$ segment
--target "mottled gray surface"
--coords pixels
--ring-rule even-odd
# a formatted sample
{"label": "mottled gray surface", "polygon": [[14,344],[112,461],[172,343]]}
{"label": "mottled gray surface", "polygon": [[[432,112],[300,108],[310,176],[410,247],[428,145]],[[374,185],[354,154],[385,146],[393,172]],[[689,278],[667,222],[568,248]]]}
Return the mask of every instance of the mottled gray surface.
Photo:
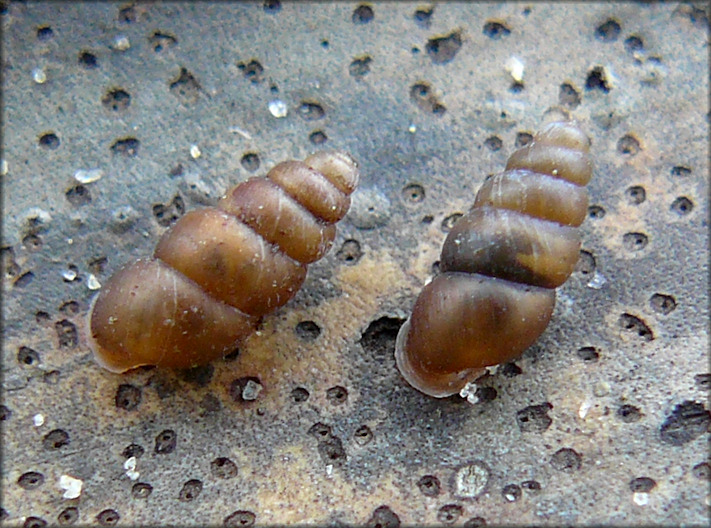
{"label": "mottled gray surface", "polygon": [[[2,514],[5,524],[35,526],[32,516],[53,523],[78,516],[77,523],[205,525],[228,522],[258,523],[438,524],[484,518],[488,524],[703,524],[709,517],[708,308],[708,10],[691,4],[373,3],[372,18],[355,2],[287,4],[271,11],[260,3],[3,3],[3,407]],[[228,187],[278,163],[325,147],[347,149],[361,164],[363,177],[351,217],[342,223],[333,252],[312,268],[303,290],[242,347],[239,357],[187,373],[143,370],[120,376],[99,369],[87,348],[84,316],[95,289],[126,261],[149,254],[161,232],[185,209],[212,204]],[[591,135],[596,171],[589,188],[593,210],[582,228],[585,254],[579,269],[561,290],[553,321],[535,347],[482,382],[487,400],[473,407],[458,398],[433,400],[409,388],[394,369],[393,337],[437,258],[451,214],[466,212],[483,177],[502,168],[509,153],[545,120],[568,112]],[[80,497],[65,500],[58,482],[66,474],[84,481]],[[239,400],[245,376],[256,376],[264,387],[254,402]],[[524,65],[522,86],[516,87],[507,67],[514,56]],[[270,114],[269,102],[279,99],[288,106],[285,118]],[[138,455],[133,481],[123,464],[131,454]],[[101,178],[79,185],[87,175]]]}

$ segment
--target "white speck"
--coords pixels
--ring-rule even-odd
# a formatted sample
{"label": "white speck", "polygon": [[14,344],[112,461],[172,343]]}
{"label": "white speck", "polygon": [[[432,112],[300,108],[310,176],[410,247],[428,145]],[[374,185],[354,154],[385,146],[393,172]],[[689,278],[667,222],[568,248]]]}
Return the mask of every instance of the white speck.
{"label": "white speck", "polygon": [[286,116],[288,112],[287,105],[282,100],[276,99],[269,102],[268,105],[269,110],[272,115],[277,118],[282,118]]}
{"label": "white speck", "polygon": [[115,37],[113,44],[113,48],[119,51],[124,51],[130,48],[130,41],[125,35],[119,35]]}
{"label": "white speck", "polygon": [[645,506],[649,501],[649,494],[644,492],[635,492],[633,495],[633,500],[637,505],[641,506]]}
{"label": "white speck", "polygon": [[63,275],[64,280],[70,282],[75,280],[77,276],[77,272],[73,269],[67,269],[62,272],[62,277]]}
{"label": "white speck", "polygon": [[249,133],[244,130],[243,130],[236,126],[233,126],[229,128],[230,132],[238,134],[246,139],[250,140],[253,138],[252,137]]}
{"label": "white speck", "polygon": [[33,418],[33,422],[35,427],[39,427],[43,425],[45,421],[45,419],[43,415],[38,413],[39,414],[34,415]]}
{"label": "white speck", "polygon": [[252,380],[248,380],[244,387],[242,392],[242,396],[243,400],[248,401],[252,401],[256,400],[258,396],[262,389],[262,385]]}
{"label": "white speck", "polygon": [[32,70],[32,77],[34,81],[38,84],[42,84],[46,82],[47,78],[46,74],[42,68],[36,68]]}
{"label": "white speck", "polygon": [[506,492],[504,495],[505,499],[510,502],[512,502],[516,501],[517,498],[515,494]]}
{"label": "white speck", "polygon": [[194,144],[190,146],[190,154],[193,159],[198,159],[201,155],[202,154],[200,149],[198,145]]}
{"label": "white speck", "polygon": [[68,245],[72,245],[73,243],[73,239],[71,238],[67,238],[66,240]]}
{"label": "white speck", "polygon": [[333,465],[330,464],[326,466],[326,474],[329,476],[331,476],[333,471]]}
{"label": "white speck", "polygon": [[91,291],[101,288],[101,284],[98,280],[94,274],[89,274],[87,282],[87,286]]}
{"label": "white speck", "polygon": [[475,382],[469,382],[463,387],[459,393],[460,397],[465,398],[467,402],[473,405],[479,402],[479,398],[476,394],[477,386]]}
{"label": "white speck", "polygon": [[587,287],[598,290],[602,288],[606,284],[607,280],[604,276],[596,271],[594,274],[592,279],[587,283]]}
{"label": "white speck", "polygon": [[514,81],[521,82],[523,78],[524,69],[524,65],[522,61],[515,56],[511,56],[506,63],[505,68],[510,74]]}
{"label": "white speck", "polygon": [[488,366],[484,367],[489,374],[493,376],[494,375],[495,375],[500,365],[498,364],[490,366]]}
{"label": "white speck", "polygon": [[416,125],[412,124],[411,124],[408,129],[409,132],[414,134],[417,130],[417,129]]}
{"label": "white speck", "polygon": [[75,172],[74,177],[79,183],[87,184],[97,181],[102,178],[104,174],[101,169],[95,168],[97,169],[80,169]]}
{"label": "white speck", "polygon": [[591,401],[586,399],[582,403],[579,408],[578,412],[579,418],[584,419],[592,405]]}
{"label": "white speck", "polygon": [[74,499],[78,498],[81,494],[82,487],[83,485],[83,481],[74,477],[67,475],[61,475],[59,481],[59,487],[65,491],[63,495],[63,499]]}
{"label": "white speck", "polygon": [[8,162],[4,159],[3,158],[0,162],[0,176],[5,176],[9,171]]}
{"label": "white speck", "polygon": [[124,463],[124,468],[126,471],[126,475],[133,481],[137,480],[140,474],[137,470],[136,472],[137,461],[136,457],[129,457]]}

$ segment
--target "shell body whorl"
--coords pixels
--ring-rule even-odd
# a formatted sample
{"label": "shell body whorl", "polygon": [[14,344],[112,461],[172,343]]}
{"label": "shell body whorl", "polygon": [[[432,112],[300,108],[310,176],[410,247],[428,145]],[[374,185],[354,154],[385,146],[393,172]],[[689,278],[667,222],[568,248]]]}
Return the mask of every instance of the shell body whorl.
{"label": "shell body whorl", "polygon": [[531,345],[547,327],[555,305],[555,288],[564,283],[572,273],[579,257],[580,239],[578,227],[586,216],[588,199],[585,186],[593,175],[587,136],[574,124],[557,122],[549,125],[536,135],[530,144],[514,152],[509,159],[504,172],[487,178],[478,192],[471,210],[457,221],[444,242],[440,259],[440,274],[427,284],[417,299],[410,317],[400,330],[396,345],[396,361],[401,374],[412,386],[430,396],[444,397],[459,393],[467,384],[482,375],[484,368],[515,359]]}
{"label": "shell body whorl", "polygon": [[335,237],[335,225],[348,211],[351,193],[358,184],[358,166],[349,155],[339,152],[319,152],[301,161],[289,161],[278,164],[264,177],[252,178],[230,189],[217,206],[191,211],[180,218],[159,240],[152,258],[139,260],[122,268],[113,275],[93,302],[88,315],[89,343],[97,361],[108,370],[121,373],[144,364],[184,369],[206,363],[230,352],[255,329],[261,316],[285,304],[298,291],[306,277],[307,265],[321,258],[329,249]]}

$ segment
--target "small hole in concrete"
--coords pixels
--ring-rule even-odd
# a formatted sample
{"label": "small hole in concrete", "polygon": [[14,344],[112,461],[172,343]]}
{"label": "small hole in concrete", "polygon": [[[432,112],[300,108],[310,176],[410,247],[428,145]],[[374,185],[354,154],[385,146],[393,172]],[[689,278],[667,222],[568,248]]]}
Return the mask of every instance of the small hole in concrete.
{"label": "small hole in concrete", "polygon": [[301,321],[296,325],[295,330],[296,335],[301,339],[305,341],[312,341],[319,337],[321,329],[315,322],[311,321]]}
{"label": "small hole in concrete", "polygon": [[680,216],[684,216],[688,214],[693,210],[694,206],[693,202],[689,198],[685,197],[678,197],[672,203],[670,207],[671,211],[679,215]]}
{"label": "small hole in concrete", "polygon": [[189,502],[196,499],[200,494],[202,490],[203,486],[202,482],[196,479],[192,479],[185,482],[180,491],[178,496],[179,500],[185,502]]}
{"label": "small hole in concrete", "polygon": [[428,497],[437,497],[441,492],[441,485],[439,480],[436,476],[432,475],[425,475],[418,480],[417,485],[419,489],[422,494]]}
{"label": "small hole in concrete", "polygon": [[336,258],[341,261],[351,265],[356,264],[363,255],[360,244],[357,240],[351,239],[347,239],[336,253]]}
{"label": "small hole in concrete", "polygon": [[352,22],[355,24],[364,24],[368,23],[373,20],[374,16],[374,12],[372,6],[365,4],[357,6],[352,15]]}
{"label": "small hole in concrete", "polygon": [[102,526],[113,526],[117,524],[121,516],[114,510],[110,509],[107,509],[100,512],[96,517],[97,522]]}
{"label": "small hole in concrete", "polygon": [[619,36],[621,29],[620,23],[613,19],[608,19],[597,27],[595,30],[595,37],[599,40],[606,42],[612,42],[616,41]]}
{"label": "small hole in concrete", "polygon": [[160,454],[167,454],[171,453],[175,450],[177,442],[177,435],[174,430],[166,429],[157,435],[155,439],[155,444],[154,449],[155,453]]}
{"label": "small hole in concrete", "polygon": [[307,401],[310,395],[308,390],[302,387],[298,387],[293,389],[291,393],[291,398],[294,403],[301,403]]}
{"label": "small hole in concrete", "polygon": [[348,391],[344,387],[340,386],[335,386],[330,388],[326,392],[326,397],[329,402],[333,405],[340,405],[346,402],[348,397]]}
{"label": "small hole in concrete", "polygon": [[211,462],[210,466],[212,474],[216,477],[222,479],[227,479],[235,477],[238,473],[238,467],[232,460],[226,457],[218,457]]}

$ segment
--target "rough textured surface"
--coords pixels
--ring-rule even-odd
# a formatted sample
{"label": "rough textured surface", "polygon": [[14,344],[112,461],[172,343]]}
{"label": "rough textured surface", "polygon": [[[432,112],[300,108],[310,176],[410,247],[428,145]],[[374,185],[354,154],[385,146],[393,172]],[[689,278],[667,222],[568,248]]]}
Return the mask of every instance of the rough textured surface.
{"label": "rough textured surface", "polygon": [[[709,517],[708,216],[708,12],[705,6],[672,3],[582,4],[327,3],[295,4],[273,0],[263,3],[2,3],[3,57],[3,425],[2,518],[7,525],[40,526],[40,521],[106,525],[258,523],[436,524],[655,524],[705,523]],[[125,262],[150,252],[159,234],[187,209],[214,203],[231,184],[323,147],[343,148],[360,161],[363,179],[332,252],[312,268],[299,296],[266,320],[236,357],[190,372],[144,370],[120,376],[99,369],[87,351],[84,315],[96,288]],[[501,170],[508,155],[549,117],[569,111],[592,137],[591,214],[582,227],[584,252],[578,270],[561,290],[552,323],[535,346],[482,382],[485,401],[473,407],[460,399],[433,400],[408,387],[394,369],[394,335],[435,263],[446,229],[467,209],[486,174]],[[78,498],[62,498],[76,486],[64,474],[84,482]]]}

